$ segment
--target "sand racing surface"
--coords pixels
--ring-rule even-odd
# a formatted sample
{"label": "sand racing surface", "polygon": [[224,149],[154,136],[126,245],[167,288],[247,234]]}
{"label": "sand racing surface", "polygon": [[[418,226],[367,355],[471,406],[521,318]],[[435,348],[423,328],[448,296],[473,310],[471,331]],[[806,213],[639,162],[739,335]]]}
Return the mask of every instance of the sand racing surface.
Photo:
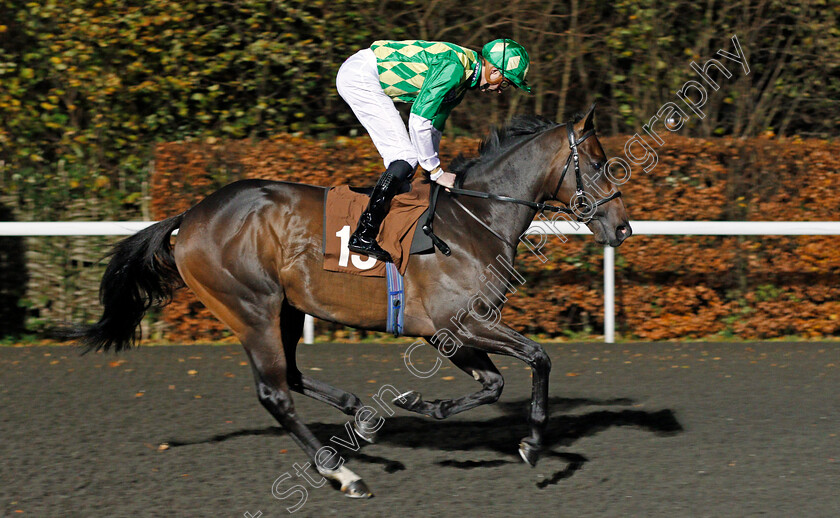
{"label": "sand racing surface", "polygon": [[[530,395],[530,370],[515,359],[492,357],[507,380],[501,401],[440,421],[398,409],[382,426],[375,445],[360,441],[357,450],[343,425],[349,418],[325,404],[295,393],[296,410],[323,444],[331,444],[376,495],[372,500],[351,500],[327,484],[318,488],[314,470],[295,474],[309,460],[257,401],[246,356],[239,346],[144,347],[121,354],[90,354],[83,357],[69,347],[0,347],[0,516],[71,517],[283,517],[298,503],[297,516],[414,516],[725,517],[770,516],[832,517],[840,515],[840,343],[755,343],[555,344],[545,346],[553,362],[548,445],[536,469],[521,462],[516,445],[527,433],[526,413]],[[377,406],[370,397],[387,384],[401,391],[416,389],[429,400],[457,397],[478,390],[479,384],[448,362],[430,379],[418,379],[407,370],[402,357],[407,345],[321,344],[299,347],[299,364],[305,373],[356,393],[368,404]],[[418,368],[429,369],[437,354],[428,347],[412,354]]]}

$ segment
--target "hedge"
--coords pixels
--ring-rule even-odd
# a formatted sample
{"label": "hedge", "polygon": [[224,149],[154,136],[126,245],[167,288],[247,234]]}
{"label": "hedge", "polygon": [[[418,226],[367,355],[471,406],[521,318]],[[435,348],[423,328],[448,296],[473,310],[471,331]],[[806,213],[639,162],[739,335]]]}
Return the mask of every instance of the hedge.
{"label": "hedge", "polygon": [[[618,331],[624,337],[644,340],[784,337],[789,335],[822,338],[840,335],[840,253],[833,237],[733,237],[633,236],[617,250],[616,290]],[[840,200],[833,192],[840,177],[831,158],[840,154],[840,143],[814,139],[695,139],[671,136],[659,151],[659,164],[649,173],[637,172],[621,187],[629,216],[637,220],[833,220],[840,214]],[[242,177],[297,181],[321,185],[372,183],[381,170],[381,160],[367,138],[310,139],[281,134],[275,138],[253,143],[247,141],[166,143],[159,146],[152,182],[152,212],[158,219],[184,210],[221,185]],[[603,323],[602,248],[583,235],[563,243],[557,237],[545,247],[550,261],[543,264],[522,245],[515,265],[528,281],[504,308],[504,319],[517,330],[543,339],[600,335]],[[226,330],[184,289],[163,315],[170,340],[205,340],[226,337]],[[443,139],[444,164],[457,153],[474,154],[476,139]],[[601,139],[608,154],[621,152],[628,137],[610,137]],[[321,332],[336,332],[336,326],[321,326]]]}

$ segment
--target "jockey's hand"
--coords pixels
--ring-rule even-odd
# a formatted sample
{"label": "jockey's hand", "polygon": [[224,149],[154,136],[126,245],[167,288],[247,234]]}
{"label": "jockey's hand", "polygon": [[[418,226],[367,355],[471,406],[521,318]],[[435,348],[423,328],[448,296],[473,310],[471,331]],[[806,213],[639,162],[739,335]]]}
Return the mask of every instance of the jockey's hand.
{"label": "jockey's hand", "polygon": [[444,172],[434,181],[438,184],[446,188],[453,188],[455,183],[456,175],[448,172]]}

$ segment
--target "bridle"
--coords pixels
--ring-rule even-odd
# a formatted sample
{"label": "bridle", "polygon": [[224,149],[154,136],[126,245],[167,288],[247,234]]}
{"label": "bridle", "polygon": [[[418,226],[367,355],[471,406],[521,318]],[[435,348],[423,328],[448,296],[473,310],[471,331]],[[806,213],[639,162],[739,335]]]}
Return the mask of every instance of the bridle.
{"label": "bridle", "polygon": [[[495,194],[456,188],[449,188],[450,193],[503,202],[520,204],[535,209],[539,212],[546,211],[564,213],[575,217],[579,223],[588,223],[594,216],[596,209],[602,205],[622,196],[619,190],[609,196],[596,201],[585,192],[579,164],[578,146],[597,132],[594,128],[583,134],[580,138],[576,140],[572,124],[565,124],[570,151],[556,187],[550,199],[557,200],[557,195],[562,185],[569,167],[573,161],[576,184],[576,190],[569,202],[568,207],[561,207],[541,202],[536,202]],[[454,201],[485,227],[489,228],[459,202],[455,198]],[[582,207],[586,209],[583,213],[579,212]]]}
{"label": "bridle", "polygon": [[[597,132],[594,128],[583,134],[579,139],[575,140],[574,130],[571,124],[566,124],[567,136],[569,145],[571,152],[568,156],[556,188],[552,194],[551,199],[557,200],[557,195],[563,183],[567,171],[572,160],[574,161],[574,166],[576,185],[576,190],[569,202],[569,209],[571,212],[562,211],[567,213],[576,215],[578,222],[587,223],[592,219],[597,208],[602,205],[617,198],[621,197],[621,192],[617,190],[611,195],[594,202],[590,203],[590,197],[584,190],[579,163],[578,145]],[[584,219],[576,209],[580,207],[585,208],[584,214],[589,216]]]}
{"label": "bridle", "polygon": [[[611,195],[595,202],[590,202],[591,197],[585,192],[582,180],[579,163],[579,156],[577,147],[588,138],[596,133],[595,129],[590,130],[576,140],[572,124],[566,124],[568,141],[571,152],[567,158],[557,186],[550,199],[556,200],[557,195],[562,185],[570,165],[573,160],[576,180],[576,190],[569,202],[569,207],[563,207],[484,192],[462,189],[454,187],[447,189],[450,193],[509,203],[513,203],[526,206],[541,212],[547,211],[567,214],[575,217],[578,222],[587,223],[592,220],[598,207],[621,196],[621,192],[617,191]],[[438,195],[441,188],[440,184],[433,184],[427,218],[421,229],[430,237],[435,246],[447,257],[451,254],[450,248],[434,232],[432,227]],[[518,245],[511,242],[489,226],[459,201],[456,197],[451,197],[452,201],[484,228],[494,235],[498,239],[515,249]],[[586,207],[585,217],[581,216],[577,209]]]}

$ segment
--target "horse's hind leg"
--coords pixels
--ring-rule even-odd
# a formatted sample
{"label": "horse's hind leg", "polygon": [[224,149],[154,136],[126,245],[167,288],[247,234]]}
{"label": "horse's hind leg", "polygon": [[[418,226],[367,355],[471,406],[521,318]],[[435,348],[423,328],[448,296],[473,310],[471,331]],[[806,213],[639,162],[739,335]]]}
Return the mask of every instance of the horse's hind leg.
{"label": "horse's hind leg", "polygon": [[[439,419],[444,419],[450,416],[482,405],[496,402],[501,395],[504,385],[504,379],[485,352],[464,346],[459,348],[449,359],[462,370],[473,377],[482,384],[482,389],[476,392],[456,399],[438,400],[431,402],[424,401],[419,393],[414,390],[402,395],[406,399],[395,399],[394,403],[404,409],[433,417]],[[441,344],[434,344],[439,348]]]}
{"label": "horse's hind leg", "polygon": [[[323,447],[297,415],[291,395],[287,377],[288,367],[282,344],[283,340],[281,310],[285,302],[282,294],[268,292],[258,293],[230,280],[222,289],[212,289],[191,275],[185,275],[186,282],[207,307],[232,329],[241,342],[250,360],[259,401],[290,435],[309,457],[320,474],[339,483],[343,492],[349,497],[364,498],[373,496],[360,477],[344,466],[341,458],[336,462],[328,458],[322,461],[326,466],[318,465],[318,452]],[[286,333],[291,337],[300,332],[295,330],[299,327],[294,316],[290,316],[289,329]],[[308,469],[309,463],[303,469]]]}
{"label": "horse's hind leg", "polygon": [[268,410],[312,460],[320,474],[339,483],[342,491],[348,496],[356,498],[366,498],[372,496],[370,491],[360,477],[344,466],[340,456],[336,462],[327,457],[323,466],[318,463],[318,451],[322,448],[321,444],[297,415],[287,381],[287,366],[285,356],[279,345],[282,339],[281,327],[282,323],[274,320],[248,330],[243,334],[243,344],[250,359],[260,403]]}
{"label": "horse's hind leg", "polygon": [[[313,378],[302,373],[297,366],[296,357],[296,349],[302,334],[305,317],[304,313],[284,302],[281,311],[281,332],[287,367],[287,380],[291,390],[328,404],[338,409],[349,416],[354,416],[365,404],[354,394]],[[358,435],[369,442],[374,442],[375,433],[365,430],[360,430],[357,421],[354,419],[354,428]]]}

